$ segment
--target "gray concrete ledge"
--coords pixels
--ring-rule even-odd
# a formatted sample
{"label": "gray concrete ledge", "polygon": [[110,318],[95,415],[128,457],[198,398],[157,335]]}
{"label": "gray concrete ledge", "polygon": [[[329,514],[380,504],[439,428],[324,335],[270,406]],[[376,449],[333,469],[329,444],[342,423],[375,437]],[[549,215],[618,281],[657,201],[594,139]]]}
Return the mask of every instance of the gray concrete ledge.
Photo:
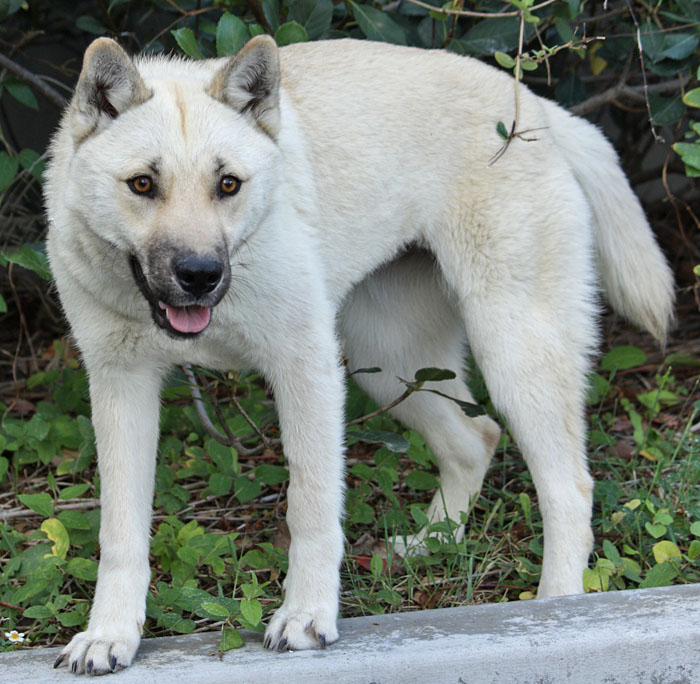
{"label": "gray concrete ledge", "polygon": [[[273,653],[263,650],[261,635],[247,633],[244,648],[216,657],[218,634],[211,633],[143,640],[133,667],[111,676],[118,682],[125,683],[280,684],[345,683],[378,684],[647,684],[692,684],[700,682],[700,584],[604,594],[345,619],[340,621],[340,640],[323,651]],[[51,669],[60,649],[50,648],[0,654],[0,682],[11,684],[68,682],[77,680],[66,668]]]}

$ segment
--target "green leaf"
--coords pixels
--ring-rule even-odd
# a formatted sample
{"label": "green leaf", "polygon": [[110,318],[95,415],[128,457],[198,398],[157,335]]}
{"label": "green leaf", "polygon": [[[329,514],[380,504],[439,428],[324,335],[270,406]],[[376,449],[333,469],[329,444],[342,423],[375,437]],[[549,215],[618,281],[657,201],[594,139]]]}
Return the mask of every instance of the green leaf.
{"label": "green leaf", "polygon": [[243,644],[243,639],[240,633],[236,629],[226,628],[222,632],[219,647],[219,652],[225,652],[229,650],[240,648]]}
{"label": "green leaf", "polygon": [[517,48],[519,39],[519,20],[515,18],[497,18],[491,19],[487,18],[470,28],[464,36],[459,41],[467,54],[479,56],[492,55],[498,52],[505,53]]}
{"label": "green leaf", "polygon": [[86,483],[78,484],[66,487],[60,490],[58,499],[65,500],[81,497],[90,487],[90,485]]}
{"label": "green leaf", "polygon": [[505,140],[508,140],[509,136],[508,131],[505,125],[502,121],[498,121],[496,129],[498,135]]}
{"label": "green leaf", "polygon": [[555,27],[563,43],[567,43],[573,39],[574,33],[569,20],[563,17],[555,17],[554,22]]}
{"label": "green leaf", "polygon": [[285,467],[273,465],[265,464],[257,467],[255,470],[256,479],[258,479],[265,484],[270,485],[275,485],[287,481],[289,478],[289,472]]}
{"label": "green leaf", "polygon": [[603,358],[600,365],[603,370],[609,371],[630,369],[644,364],[647,360],[646,354],[640,349],[631,345],[623,345],[615,348],[608,352]]}
{"label": "green leaf", "polygon": [[68,532],[62,522],[55,518],[48,518],[43,521],[40,529],[54,543],[51,550],[52,554],[60,558],[65,558],[70,545]]}
{"label": "green leaf", "polygon": [[656,543],[653,547],[653,554],[657,563],[663,563],[669,560],[677,559],[681,560],[681,553],[676,544],[668,540],[663,540]]}
{"label": "green leaf", "polygon": [[8,188],[15,178],[19,167],[19,159],[15,156],[10,156],[5,152],[0,152],[0,192],[1,192]]}
{"label": "green leaf", "polygon": [[330,28],[333,11],[333,4],[332,0],[292,0],[289,4],[289,19],[298,23],[304,27],[308,35],[308,40],[317,40]]}
{"label": "green leaf", "polygon": [[203,59],[204,56],[198,44],[193,32],[187,28],[181,28],[176,30],[171,30],[171,32],[181,50],[188,56],[194,59]]}
{"label": "green leaf", "polygon": [[[273,31],[274,31],[280,26],[279,5],[280,5],[279,0],[263,0],[262,5],[265,18]],[[255,24],[251,26],[251,35],[257,35],[259,30],[260,34],[265,32],[259,25]]]}
{"label": "green leaf", "polygon": [[378,578],[383,574],[384,567],[384,563],[382,558],[378,554],[373,554],[370,561],[370,571],[373,577]]}
{"label": "green leaf", "polygon": [[606,558],[612,562],[615,566],[619,566],[621,563],[621,558],[619,553],[613,544],[607,539],[605,539],[602,544],[603,552]]}
{"label": "green leaf", "polygon": [[216,48],[218,56],[224,56],[236,54],[248,39],[250,35],[247,25],[237,16],[227,12],[224,12],[217,25],[216,34]]}
{"label": "green leaf", "polygon": [[256,497],[260,493],[261,487],[260,483],[256,480],[250,480],[247,475],[242,475],[236,478],[234,489],[236,497],[240,503],[244,503]]}
{"label": "green leaf", "polygon": [[106,27],[94,17],[89,15],[83,15],[78,17],[75,23],[76,27],[81,30],[96,35],[104,35],[108,33],[108,31]]}
{"label": "green leaf", "polygon": [[93,582],[97,581],[98,563],[88,558],[77,557],[71,558],[66,566],[66,572],[71,575],[80,579]]}
{"label": "green leaf", "polygon": [[655,93],[649,94],[649,103],[652,116],[652,124],[660,126],[674,124],[682,119],[685,114],[685,108],[680,96],[674,97],[665,97]]}
{"label": "green leaf", "polygon": [[427,367],[418,370],[415,375],[415,379],[417,382],[440,381],[451,379],[455,379],[456,375],[452,370],[431,367]]}
{"label": "green leaf", "polygon": [[379,367],[370,367],[366,368],[360,368],[348,374],[350,376],[357,374],[365,373],[370,374],[382,372],[382,369]]}
{"label": "green leaf", "polygon": [[691,524],[690,529],[691,534],[695,536],[700,536],[700,521],[696,521]]}
{"label": "green leaf", "polygon": [[4,85],[9,93],[18,101],[24,105],[32,109],[37,110],[39,109],[38,103],[34,94],[29,86],[19,80],[13,79],[6,79]]}
{"label": "green leaf", "polygon": [[59,513],[57,517],[63,523],[66,528],[78,530],[91,530],[90,520],[83,514],[78,511],[70,510],[64,510]]}
{"label": "green leaf", "polygon": [[[700,177],[700,167],[696,167],[686,164],[685,165],[685,173],[687,177],[692,178]],[[700,273],[696,273],[696,275],[700,275]]]}
{"label": "green leaf", "polygon": [[367,39],[374,41],[384,42],[402,45],[406,45],[407,43],[405,31],[390,17],[388,13],[375,8],[370,5],[359,5],[355,2],[351,0],[349,4],[360,29]]}
{"label": "green leaf", "polygon": [[664,34],[660,32],[656,26],[651,20],[647,20],[641,29],[641,43],[643,53],[653,61],[658,61],[663,50],[664,46]]}
{"label": "green leaf", "polygon": [[23,616],[28,618],[35,619],[49,618],[53,616],[53,612],[47,606],[41,605],[34,605],[30,606],[23,611]]}
{"label": "green leaf", "polygon": [[26,244],[9,253],[3,255],[8,262],[13,263],[33,271],[43,279],[49,281],[52,277],[49,267],[48,260],[42,245],[42,250],[27,244]]}
{"label": "green leaf", "polygon": [[657,539],[665,535],[667,530],[666,526],[658,523],[655,524],[648,522],[645,523],[645,528],[650,535],[654,538]]}
{"label": "green leaf", "polygon": [[177,554],[178,558],[188,565],[193,566],[197,566],[199,562],[200,557],[200,553],[196,550],[190,547],[186,546],[177,549]]}
{"label": "green leaf", "polygon": [[291,21],[281,25],[275,32],[274,36],[275,40],[280,47],[291,44],[308,41],[308,36],[304,27],[294,21]]}
{"label": "green leaf", "polygon": [[195,622],[190,619],[185,619],[176,613],[164,613],[158,621],[163,626],[173,631],[184,634],[188,634],[193,632],[196,626]]}
{"label": "green leaf", "polygon": [[262,607],[257,599],[242,599],[240,602],[240,610],[244,619],[253,626],[257,626],[262,618]]}
{"label": "green leaf", "polygon": [[673,147],[674,151],[681,156],[684,163],[699,170],[700,168],[700,143],[679,143],[674,143]]}
{"label": "green leaf", "polygon": [[690,560],[696,560],[700,555],[700,540],[696,540],[698,539],[692,541],[689,547],[688,552],[688,556]]}
{"label": "green leaf", "polygon": [[426,527],[429,523],[429,518],[420,506],[414,504],[410,506],[410,512],[413,519],[420,528]]}
{"label": "green leaf", "polygon": [[229,493],[233,484],[233,478],[229,475],[224,474],[219,472],[215,472],[210,475],[208,483],[208,492],[215,496],[223,496]]}
{"label": "green leaf", "polygon": [[59,621],[63,626],[68,627],[83,626],[87,621],[87,616],[83,614],[76,610],[66,613],[62,613],[57,616]]}
{"label": "green leaf", "polygon": [[700,108],[700,88],[694,88],[685,93],[683,97],[683,102],[687,105],[693,107]]}
{"label": "green leaf", "polygon": [[[7,304],[2,294],[0,294],[0,314],[6,313],[7,311]],[[1,480],[1,475],[0,478]]]}
{"label": "green leaf", "polygon": [[[9,460],[5,457],[0,456],[0,483],[4,479],[5,475],[9,469]],[[2,450],[0,447],[0,451]]]}
{"label": "green leaf", "polygon": [[663,42],[663,46],[657,57],[657,61],[664,59],[672,59],[677,61],[685,59],[697,49],[700,39],[696,33],[667,33],[664,38]]}
{"label": "green leaf", "polygon": [[203,609],[215,617],[227,619],[231,614],[229,610],[224,606],[218,603],[209,602],[205,602],[200,605]]}
{"label": "green leaf", "polygon": [[410,446],[409,442],[402,436],[392,432],[384,431],[353,431],[347,435],[359,441],[370,443],[378,443],[382,444],[395,453],[406,453]]}
{"label": "green leaf", "polygon": [[39,514],[46,517],[49,517],[53,515],[53,504],[51,496],[46,493],[42,493],[38,494],[22,494],[18,495],[18,498],[22,504]]}
{"label": "green leaf", "polygon": [[414,470],[404,478],[404,483],[416,490],[428,490],[437,488],[439,484],[436,478],[430,473],[419,470]]}
{"label": "green leaf", "polygon": [[673,579],[678,575],[678,571],[676,567],[673,563],[662,563],[654,566],[648,571],[644,580],[639,584],[639,588],[649,588],[654,587],[667,586],[671,584]]}

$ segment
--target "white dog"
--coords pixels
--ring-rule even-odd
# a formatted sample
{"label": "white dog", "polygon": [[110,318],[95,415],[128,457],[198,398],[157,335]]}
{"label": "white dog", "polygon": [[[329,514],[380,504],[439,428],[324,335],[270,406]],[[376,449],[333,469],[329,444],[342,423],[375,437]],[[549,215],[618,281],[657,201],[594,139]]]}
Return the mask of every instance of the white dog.
{"label": "white dog", "polygon": [[[278,51],[272,38],[259,36],[233,58],[198,62],[162,57],[131,58],[113,41],[98,38],[87,51],[77,90],[54,141],[46,191],[50,221],[49,254],[61,299],[88,371],[102,487],[101,560],[89,627],[66,646],[56,665],[66,660],[74,672],[101,673],[130,665],[139,644],[150,577],[148,556],[161,380],[171,366],[188,362],[212,368],[257,367],[274,390],[289,471],[288,522],[292,537],[284,602],[268,625],[264,645],[277,650],[322,647],[336,640],[342,534],[344,381],[338,326],[352,367],[380,366],[382,374],[358,376],[358,381],[381,405],[397,395],[396,376],[409,377],[423,366],[451,367],[460,376],[438,388],[470,401],[462,370],[466,341],[483,373],[493,402],[508,421],[531,470],[544,519],[544,558],[539,597],[578,593],[593,540],[590,526],[592,482],[587,470],[584,405],[589,356],[596,343],[597,275],[613,307],[663,341],[672,315],[673,278],[611,147],[595,127],[520,87],[519,130],[538,129],[531,143],[516,137],[496,163],[489,164],[502,145],[496,123],[515,118],[513,80],[502,71],[454,54],[347,40],[293,45]],[[454,403],[420,392],[398,406],[392,415],[423,434],[440,464],[443,492],[431,503],[429,517],[458,519],[480,487],[500,431],[488,417],[468,419]]]}

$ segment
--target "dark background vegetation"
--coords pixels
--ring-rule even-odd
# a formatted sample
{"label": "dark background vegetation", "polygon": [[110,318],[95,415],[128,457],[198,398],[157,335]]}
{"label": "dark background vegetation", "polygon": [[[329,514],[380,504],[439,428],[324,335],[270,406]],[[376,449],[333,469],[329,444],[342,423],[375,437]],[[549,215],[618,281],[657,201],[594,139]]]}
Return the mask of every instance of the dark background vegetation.
{"label": "dark background vegetation", "polygon": [[[605,321],[602,364],[591,377],[591,459],[596,478],[596,556],[585,586],[592,591],[697,580],[700,508],[695,490],[700,476],[696,427],[700,353],[698,308],[700,132],[700,0],[553,0],[382,2],[323,0],[98,0],[78,2],[0,0],[0,595],[0,633],[14,626],[26,630],[34,644],[61,642],[84,625],[96,569],[99,479],[96,472],[85,381],[52,288],[42,244],[46,229],[40,186],[48,141],[78,75],[84,50],[98,34],[115,38],[131,52],[168,51],[196,58],[230,55],[255,33],[270,32],[280,43],[349,37],[455,51],[521,74],[526,86],[603,126],[613,142],[677,276],[678,325],[665,351],[657,350],[648,339],[611,316]],[[283,522],[286,471],[282,466],[270,397],[257,377],[215,376],[199,371],[207,408],[215,423],[235,434],[238,448],[222,445],[208,434],[188,397],[184,376],[176,376],[166,392],[152,553],[155,571],[149,603],[149,632],[160,634],[222,627],[222,649],[240,645],[238,626],[259,629],[261,619],[278,601],[288,539]],[[507,435],[469,523],[475,532],[463,544],[435,543],[430,556],[414,562],[393,561],[379,541],[423,523],[425,503],[437,483],[431,455],[420,439],[380,415],[363,422],[364,433],[349,433],[348,549],[342,600],[345,615],[528,597],[535,591],[541,557],[541,528],[528,475]],[[356,419],[375,408],[352,386],[348,418]],[[488,397],[476,383],[477,398],[488,406]],[[503,122],[506,138],[513,122]]]}

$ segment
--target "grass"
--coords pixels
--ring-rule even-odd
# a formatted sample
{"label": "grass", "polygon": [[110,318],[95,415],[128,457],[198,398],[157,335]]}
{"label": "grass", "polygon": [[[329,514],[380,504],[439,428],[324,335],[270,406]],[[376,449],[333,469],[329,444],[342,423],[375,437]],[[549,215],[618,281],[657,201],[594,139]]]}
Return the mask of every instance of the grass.
{"label": "grass", "polygon": [[[241,627],[259,631],[280,600],[290,534],[284,522],[287,475],[280,452],[273,403],[257,375],[218,376],[199,372],[210,417],[237,437],[242,455],[208,435],[191,400],[183,373],[174,373],[164,395],[151,550],[152,582],[147,604],[146,636],[220,629],[222,650],[242,646]],[[505,431],[481,493],[463,520],[469,529],[462,542],[455,543],[449,523],[436,523],[427,556],[400,559],[386,540],[417,531],[424,522],[427,504],[438,483],[434,457],[417,433],[404,430],[383,413],[348,429],[346,521],[347,553],[342,569],[341,612],[348,616],[533,598],[541,570],[542,524],[531,479],[515,446]],[[590,466],[596,479],[594,515],[595,549],[583,581],[588,591],[605,591],[699,581],[700,566],[700,442],[698,435],[700,361],[677,354],[652,363],[638,347],[624,346],[608,352],[590,379]],[[25,633],[24,645],[0,639],[0,650],[63,643],[86,625],[98,562],[99,488],[85,374],[61,340],[44,356],[42,372],[29,377],[22,402],[1,405],[0,439],[0,636],[12,629]],[[349,380],[348,420],[356,419],[377,409]],[[478,401],[491,408],[477,372],[474,390]],[[397,397],[406,388],[397,382]]]}

